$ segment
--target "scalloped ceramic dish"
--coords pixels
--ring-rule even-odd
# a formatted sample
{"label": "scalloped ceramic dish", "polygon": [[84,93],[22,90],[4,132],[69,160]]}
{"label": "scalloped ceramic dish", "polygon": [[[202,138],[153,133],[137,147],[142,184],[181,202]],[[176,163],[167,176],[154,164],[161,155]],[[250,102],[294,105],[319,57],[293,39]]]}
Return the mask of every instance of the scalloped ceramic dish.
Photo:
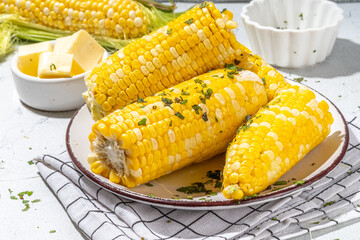
{"label": "scalloped ceramic dish", "polygon": [[[194,182],[203,182],[207,180],[206,175],[207,171],[222,170],[225,158],[225,154],[221,154],[208,161],[189,166],[150,182],[152,186],[143,184],[134,188],[127,188],[114,183],[103,177],[92,173],[90,169],[90,165],[87,161],[87,156],[90,152],[88,137],[92,124],[94,123],[86,106],[82,106],[75,114],[69,123],[66,134],[66,143],[69,155],[77,168],[88,178],[95,183],[107,190],[126,198],[136,201],[157,206],[172,208],[194,210],[203,210],[207,209],[212,210],[234,208],[242,207],[260,203],[268,202],[288,196],[304,190],[308,186],[324,177],[336,166],[337,166],[345,154],[349,139],[349,132],[345,121],[340,111],[325,97],[318,92],[314,91],[318,100],[325,100],[329,105],[329,109],[335,119],[330,134],[326,139],[280,179],[288,183],[281,189],[273,187],[258,194],[258,197],[239,201],[226,199],[222,194],[219,188],[211,188],[217,195],[194,194],[192,200],[185,199],[186,195],[175,190],[181,187],[188,186]],[[297,180],[307,180],[303,185],[295,185],[293,177]],[[294,82],[293,84],[300,85]]]}
{"label": "scalloped ceramic dish", "polygon": [[[85,75],[89,73],[90,71],[79,74],[69,78],[42,78],[30,76],[23,73],[18,69],[18,53],[13,58],[11,64],[11,70],[17,92],[21,101],[27,105],[36,109],[47,111],[64,111],[76,109],[85,103],[82,97],[82,93],[86,91],[86,88],[84,80]],[[109,55],[105,49],[102,60],[106,59]],[[49,41],[54,45],[55,41]]]}
{"label": "scalloped ceramic dish", "polygon": [[265,59],[269,63],[281,67],[289,67],[296,68],[310,66],[322,61],[330,54],[334,45],[343,17],[343,11],[333,2],[326,0],[253,0],[243,8],[241,15],[250,43],[252,50],[257,54]]}

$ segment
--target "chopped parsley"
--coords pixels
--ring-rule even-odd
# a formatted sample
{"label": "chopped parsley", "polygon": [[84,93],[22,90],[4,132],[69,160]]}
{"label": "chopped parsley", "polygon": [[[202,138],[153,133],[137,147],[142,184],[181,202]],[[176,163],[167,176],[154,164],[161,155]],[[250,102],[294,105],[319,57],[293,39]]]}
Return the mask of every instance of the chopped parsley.
{"label": "chopped parsley", "polygon": [[227,8],[225,8],[220,12],[223,13],[228,10],[227,9]]}
{"label": "chopped parsley", "polygon": [[228,77],[232,79],[234,79],[234,76],[228,73],[227,76]]}
{"label": "chopped parsley", "polygon": [[169,124],[169,126],[172,126],[172,119]]}
{"label": "chopped parsley", "polygon": [[156,196],[152,193],[150,193],[149,195],[150,197],[154,197]]}
{"label": "chopped parsley", "polygon": [[199,115],[199,110],[203,110],[202,109],[200,106],[196,105],[192,105],[192,107],[197,115],[198,113]]}
{"label": "chopped parsley", "polygon": [[332,205],[336,202],[335,201],[331,201],[329,202],[328,202],[323,205],[324,207]]}
{"label": "chopped parsley", "polygon": [[287,184],[287,181],[278,181],[273,184],[274,186],[285,185]]}
{"label": "chopped parsley", "polygon": [[313,53],[316,53],[316,49],[315,50],[314,48]]}
{"label": "chopped parsley", "polygon": [[19,199],[14,196],[10,196],[10,199],[15,200],[16,200]]}
{"label": "chopped parsley", "polygon": [[206,98],[204,98],[200,96],[201,97],[199,97],[202,103],[206,104]]}
{"label": "chopped parsley", "polygon": [[204,82],[202,85],[203,88],[206,88],[207,86],[206,82],[205,84]]}
{"label": "chopped parsley", "polygon": [[179,112],[177,112],[174,114],[182,120],[184,119],[184,116]]}
{"label": "chopped parsley", "polygon": [[21,210],[23,211],[27,211],[30,207],[30,206],[27,202],[25,205],[25,208]]}
{"label": "chopped parsley", "polygon": [[182,91],[181,95],[190,95],[189,92],[185,91]]}
{"label": "chopped parsley", "polygon": [[36,199],[34,200],[33,200],[30,202],[35,203],[40,202],[40,199]]}
{"label": "chopped parsley", "polygon": [[146,103],[146,101],[144,101],[144,98],[139,98],[138,96],[137,102],[140,103]]}
{"label": "chopped parsley", "polygon": [[28,161],[29,166],[30,165],[33,165],[34,164],[33,160],[32,160]]}
{"label": "chopped parsley", "polygon": [[159,96],[166,96],[166,94],[163,90],[163,92],[156,94]]}
{"label": "chopped parsley", "polygon": [[187,21],[183,22],[189,25],[193,23],[193,18],[189,18],[191,19],[185,20]]}
{"label": "chopped parsley", "polygon": [[271,220],[273,220],[277,221],[279,220],[275,217],[271,218]]}
{"label": "chopped parsley", "polygon": [[307,181],[305,180],[300,180],[295,182],[294,183],[294,184],[298,185],[302,185]]}
{"label": "chopped parsley", "polygon": [[211,96],[213,92],[212,89],[209,88],[204,92],[203,93],[205,97],[205,98],[209,99]]}
{"label": "chopped parsley", "polygon": [[50,71],[56,70],[56,68],[55,64],[52,63],[50,66]]}
{"label": "chopped parsley", "polygon": [[164,102],[165,106],[171,106],[171,105],[173,102],[171,99],[167,98],[162,98],[161,101]]}
{"label": "chopped parsley", "polygon": [[139,127],[141,125],[146,126],[146,122],[147,120],[148,119],[144,118],[138,122]]}
{"label": "chopped parsley", "polygon": [[266,85],[265,78],[264,76],[262,79],[262,80],[264,87]]}
{"label": "chopped parsley", "polygon": [[319,221],[315,221],[317,222],[313,222],[313,224],[319,224]]}
{"label": "chopped parsley", "polygon": [[217,75],[211,75],[211,77],[220,77]]}
{"label": "chopped parsley", "polygon": [[187,198],[185,199],[189,199],[192,200],[193,198],[193,196],[189,195],[185,197]]}
{"label": "chopped parsley", "polygon": [[187,100],[183,100],[179,103],[181,104],[185,104],[189,101]]}
{"label": "chopped parsley", "polygon": [[300,83],[305,79],[302,77],[298,78],[294,78],[294,81],[298,82],[299,83]]}
{"label": "chopped parsley", "polygon": [[202,84],[204,82],[200,79],[195,79],[194,82],[197,83]]}
{"label": "chopped parsley", "polygon": [[299,16],[302,21],[303,19],[303,13],[300,13]]}
{"label": "chopped parsley", "polygon": [[237,70],[237,66],[233,64],[225,64],[225,66],[223,66],[227,69],[232,70]]}
{"label": "chopped parsley", "polygon": [[208,121],[208,117],[206,112],[204,112],[203,116],[202,114],[202,118],[204,121]]}
{"label": "chopped parsley", "polygon": [[149,187],[153,187],[154,186],[150,183],[145,183],[145,185]]}
{"label": "chopped parsley", "polygon": [[172,31],[172,29],[168,29],[167,32],[168,35],[170,35]]}
{"label": "chopped parsley", "polygon": [[56,230],[50,230],[49,233],[56,233]]}

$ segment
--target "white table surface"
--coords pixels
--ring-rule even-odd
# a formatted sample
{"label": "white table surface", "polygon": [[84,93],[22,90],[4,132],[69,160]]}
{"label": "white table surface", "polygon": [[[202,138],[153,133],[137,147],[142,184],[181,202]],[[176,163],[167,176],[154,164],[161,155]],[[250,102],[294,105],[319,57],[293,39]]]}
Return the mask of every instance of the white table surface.
{"label": "white table surface", "polygon": [[[62,112],[44,112],[33,109],[21,103],[13,83],[10,68],[10,61],[14,55],[9,55],[4,61],[0,62],[0,137],[0,239],[8,240],[27,239],[61,239],[80,240],[85,238],[72,223],[62,206],[38,173],[36,166],[27,164],[29,160],[44,153],[57,154],[63,153],[66,149],[65,142],[65,130],[74,111]],[[280,69],[285,76],[292,78],[300,76],[306,78],[303,83],[321,92],[337,105],[346,117],[360,115],[360,3],[343,3],[338,5],[344,10],[344,20],[332,53],[324,62],[305,69]],[[358,218],[349,222],[323,230],[313,232],[296,239],[311,239],[322,240],[329,239],[354,240],[360,238],[360,222]],[[236,33],[239,41],[250,47],[240,19],[241,8],[244,4],[217,4],[218,8],[227,8],[233,11],[235,20],[240,24]],[[32,200],[40,198],[41,202],[30,204],[29,211],[22,211],[24,205],[18,200],[11,200],[8,189],[12,190],[14,194],[24,191],[33,191]],[[183,10],[193,5],[188,3],[178,3],[179,10]],[[55,233],[49,232],[56,229]]]}

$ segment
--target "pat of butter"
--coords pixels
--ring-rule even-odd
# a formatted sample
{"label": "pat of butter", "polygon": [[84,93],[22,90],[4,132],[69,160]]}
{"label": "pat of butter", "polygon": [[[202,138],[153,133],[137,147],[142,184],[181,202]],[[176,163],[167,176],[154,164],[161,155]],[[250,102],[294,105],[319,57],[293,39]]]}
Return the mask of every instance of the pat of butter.
{"label": "pat of butter", "polygon": [[73,55],[71,54],[58,53],[50,52],[45,52],[41,54],[40,55],[39,59],[38,76],[41,78],[51,78],[70,77],[71,75],[71,71],[73,60]]}
{"label": "pat of butter", "polygon": [[103,56],[104,50],[92,37],[92,36],[85,31],[81,30],[72,35],[67,37],[57,39],[55,44],[54,51],[56,53],[66,53],[74,55],[74,62],[73,66],[74,68],[73,72],[78,74],[82,71],[85,72],[90,70],[95,67],[97,63],[101,60],[102,56]]}
{"label": "pat of butter", "polygon": [[41,43],[32,44],[28,45],[20,46],[18,50],[18,66],[19,70],[25,74],[36,77],[38,75],[38,71],[39,55],[44,52],[51,52],[53,48],[50,42],[39,42]]}

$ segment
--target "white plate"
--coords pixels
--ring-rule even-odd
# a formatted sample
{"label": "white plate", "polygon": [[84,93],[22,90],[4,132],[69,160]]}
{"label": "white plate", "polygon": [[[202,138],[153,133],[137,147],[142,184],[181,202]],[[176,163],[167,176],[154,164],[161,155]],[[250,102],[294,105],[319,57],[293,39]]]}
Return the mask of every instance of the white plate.
{"label": "white plate", "polygon": [[[181,187],[188,186],[195,182],[203,182],[207,180],[206,173],[210,170],[218,170],[222,171],[225,159],[225,155],[221,154],[208,161],[189,166],[150,182],[154,186],[141,185],[134,188],[129,188],[113,183],[106,178],[92,173],[90,169],[90,165],[87,161],[87,156],[90,152],[88,136],[94,123],[88,110],[84,104],[74,115],[69,124],[66,135],[66,143],[69,155],[79,170],[92,181],[97,184],[110,191],[123,197],[151,205],[172,208],[194,210],[211,210],[235,208],[247,206],[271,201],[303,191],[306,187],[324,177],[339,163],[345,154],[349,139],[349,132],[344,118],[341,113],[335,105],[325,97],[314,90],[317,100],[325,100],[329,105],[329,109],[333,116],[334,120],[329,136],[302,160],[288,172],[278,180],[288,181],[287,185],[277,186],[282,188],[275,191],[276,185],[269,189],[259,193],[257,197],[239,201],[229,200],[223,197],[220,188],[207,187],[217,194],[214,196],[203,194],[193,194],[193,200],[184,199],[187,195],[175,190]],[[297,180],[307,180],[302,186],[292,183]],[[298,83],[294,82],[293,84],[302,85]],[[149,195],[155,195],[151,198]]]}

